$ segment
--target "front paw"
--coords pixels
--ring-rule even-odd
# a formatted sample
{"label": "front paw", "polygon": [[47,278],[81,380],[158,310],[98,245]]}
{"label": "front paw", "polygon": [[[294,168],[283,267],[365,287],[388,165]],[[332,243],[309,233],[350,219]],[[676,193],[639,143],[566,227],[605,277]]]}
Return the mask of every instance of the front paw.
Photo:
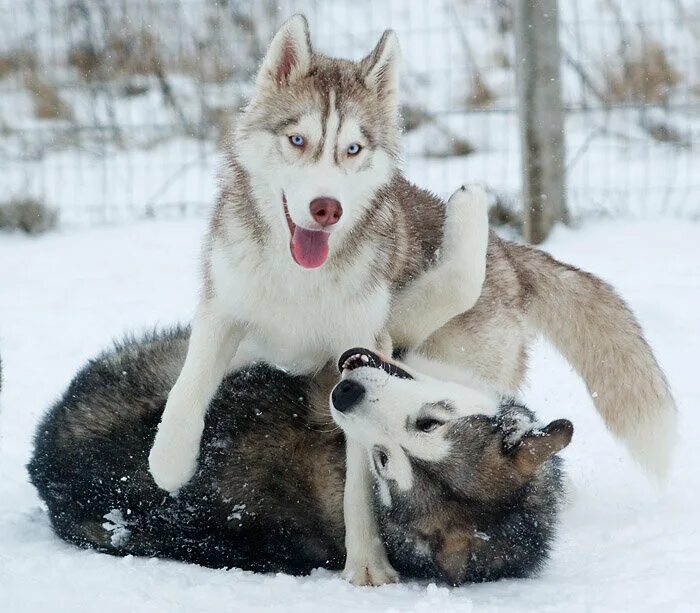
{"label": "front paw", "polygon": [[460,257],[465,249],[471,249],[474,241],[480,243],[485,241],[488,236],[488,209],[491,201],[491,197],[483,186],[478,184],[465,184],[455,191],[448,200],[443,241],[443,251],[446,258]]}
{"label": "front paw", "polygon": [[340,577],[356,586],[377,586],[392,583],[397,583],[399,578],[398,574],[393,568],[385,555],[378,555],[367,557],[348,557],[343,571]]}
{"label": "front paw", "polygon": [[484,185],[477,183],[462,184],[448,199],[448,206],[454,208],[458,206],[463,207],[473,207],[482,208],[487,206],[490,198],[487,190]]}
{"label": "front paw", "polygon": [[158,487],[169,492],[174,492],[187,483],[192,477],[196,470],[203,424],[187,424],[183,423],[171,424],[161,421],[149,457],[149,470]]}

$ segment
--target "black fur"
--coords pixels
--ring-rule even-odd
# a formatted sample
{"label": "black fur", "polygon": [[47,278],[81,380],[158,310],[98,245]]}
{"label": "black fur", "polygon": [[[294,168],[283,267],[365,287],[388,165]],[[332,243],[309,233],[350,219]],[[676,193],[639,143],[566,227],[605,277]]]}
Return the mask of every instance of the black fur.
{"label": "black fur", "polygon": [[[383,508],[378,495],[374,498],[378,519],[392,559],[404,572],[414,576],[439,577],[452,584],[495,580],[507,577],[526,577],[538,571],[547,559],[555,533],[559,509],[563,496],[561,460],[552,454],[560,448],[553,444],[553,438],[560,435],[567,445],[573,430],[566,419],[552,423],[561,430],[538,429],[534,413],[507,398],[494,417],[475,415],[456,420],[449,425],[453,451],[441,462],[428,462],[412,459],[413,485],[409,492],[402,491],[394,484],[390,485],[391,506]],[[537,449],[521,447],[526,439],[536,442]],[[537,460],[529,461],[534,451],[542,452]],[[526,463],[520,462],[519,451],[525,456]]]}
{"label": "black fur", "polygon": [[[52,407],[38,429],[29,470],[32,481],[47,504],[56,534],[76,545],[119,555],[129,554],[173,558],[212,567],[236,567],[259,571],[307,572],[319,566],[339,567],[344,558],[343,535],[328,524],[342,524],[342,507],[337,518],[327,518],[319,509],[305,461],[299,472],[300,454],[313,454],[314,448],[306,445],[308,439],[322,439],[334,461],[335,478],[342,489],[344,448],[341,434],[323,435],[308,428],[306,397],[311,383],[261,364],[225,378],[207,414],[198,474],[174,497],[157,488],[148,471],[147,457],[168,393],[185,355],[187,331],[178,330],[140,342],[128,341],[90,363],[78,373],[61,400]],[[122,514],[130,537],[112,542],[112,532],[103,528],[105,516],[116,510]],[[255,447],[262,451],[260,458],[251,457],[242,447]]]}
{"label": "black fur", "polygon": [[[382,531],[392,562],[407,575],[426,578],[438,578],[454,585],[497,580],[502,578],[531,576],[540,570],[546,561],[554,538],[561,498],[561,483],[558,458],[553,458],[544,478],[518,487],[506,498],[494,501],[456,497],[449,487],[436,478],[433,470],[424,471],[420,495],[394,496],[392,507],[384,509],[376,502]],[[453,554],[458,558],[454,566],[435,555],[454,532],[458,533],[463,549]],[[434,522],[425,522],[420,519],[431,518]],[[426,549],[430,553],[421,556]]]}
{"label": "black fur", "polygon": [[[174,497],[158,489],[148,471],[147,456],[168,394],[180,370],[186,351],[188,330],[178,329],[123,343],[89,363],[74,379],[63,397],[49,411],[36,432],[34,455],[29,465],[30,478],[46,503],[55,533],[70,543],[112,554],[167,557],[208,566],[304,574],[317,567],[340,569],[344,560],[343,527],[344,443],[341,431],[319,426],[319,410],[310,399],[322,396],[308,377],[294,377],[265,365],[256,365],[225,378],[207,414],[198,474]],[[417,467],[415,496],[396,496],[392,509],[377,507],[393,564],[405,576],[422,576],[457,583],[526,575],[538,569],[548,552],[559,495],[559,470],[549,461],[542,474],[500,502],[473,500],[450,488],[437,467]],[[491,546],[479,550],[473,560],[455,575],[437,556],[454,526],[470,534],[489,534]],[[427,526],[428,556],[416,555],[415,537]],[[485,418],[483,440],[498,429],[493,419]],[[472,453],[459,458],[463,463],[478,457]],[[458,516],[474,522],[468,526],[453,519]]]}

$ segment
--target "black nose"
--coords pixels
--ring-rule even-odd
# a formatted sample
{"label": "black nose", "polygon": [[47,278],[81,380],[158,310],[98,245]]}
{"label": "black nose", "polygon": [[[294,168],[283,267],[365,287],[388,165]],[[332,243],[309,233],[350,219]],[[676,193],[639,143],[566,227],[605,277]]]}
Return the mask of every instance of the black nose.
{"label": "black nose", "polygon": [[346,379],[340,382],[334,389],[331,396],[334,408],[340,412],[344,412],[350,409],[360,401],[365,394],[365,388],[360,384],[354,381]]}

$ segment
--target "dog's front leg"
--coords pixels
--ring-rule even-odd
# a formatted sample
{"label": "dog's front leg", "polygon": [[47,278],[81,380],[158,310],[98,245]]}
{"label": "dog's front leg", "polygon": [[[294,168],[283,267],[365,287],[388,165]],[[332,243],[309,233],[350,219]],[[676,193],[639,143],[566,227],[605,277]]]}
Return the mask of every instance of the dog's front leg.
{"label": "dog's front leg", "polygon": [[206,410],[224,376],[245,332],[245,326],[226,318],[210,302],[202,301],[199,306],[193,324],[186,358],[181,372],[169,395],[149,457],[150,472],[158,486],[167,491],[175,491],[190,480],[195,472]]}
{"label": "dog's front leg", "polygon": [[472,308],[480,296],[485,278],[487,249],[489,233],[488,214],[488,195],[482,187],[464,185],[448,199],[440,261],[432,268],[423,273],[399,292],[393,302],[389,331],[395,346],[417,348],[433,333],[454,317]]}
{"label": "dog's front leg", "polygon": [[380,585],[398,581],[398,575],[389,562],[384,544],[380,537],[375,515],[372,508],[372,480],[366,450],[357,442],[347,439],[346,446],[347,459],[344,498],[346,561],[342,577],[355,585]]}

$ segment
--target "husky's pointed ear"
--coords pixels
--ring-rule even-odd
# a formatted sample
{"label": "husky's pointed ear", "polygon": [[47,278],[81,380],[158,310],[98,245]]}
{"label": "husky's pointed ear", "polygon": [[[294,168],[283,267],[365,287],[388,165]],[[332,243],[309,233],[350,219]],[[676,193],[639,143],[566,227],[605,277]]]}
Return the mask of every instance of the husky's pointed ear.
{"label": "husky's pointed ear", "polygon": [[569,420],[560,419],[552,422],[543,428],[525,434],[513,451],[512,459],[518,472],[526,476],[534,474],[538,467],[553,455],[563,449],[570,443],[573,433],[573,425]]}
{"label": "husky's pointed ear", "polygon": [[366,85],[371,89],[379,92],[381,96],[391,102],[398,102],[400,50],[397,36],[393,30],[386,30],[383,34],[375,48],[369,55],[362,60],[361,64]]}
{"label": "husky's pointed ear", "polygon": [[264,87],[269,86],[280,87],[290,83],[308,73],[310,68],[312,51],[307,20],[302,14],[296,14],[287,20],[276,33],[270,45],[257,77],[257,87]]}

